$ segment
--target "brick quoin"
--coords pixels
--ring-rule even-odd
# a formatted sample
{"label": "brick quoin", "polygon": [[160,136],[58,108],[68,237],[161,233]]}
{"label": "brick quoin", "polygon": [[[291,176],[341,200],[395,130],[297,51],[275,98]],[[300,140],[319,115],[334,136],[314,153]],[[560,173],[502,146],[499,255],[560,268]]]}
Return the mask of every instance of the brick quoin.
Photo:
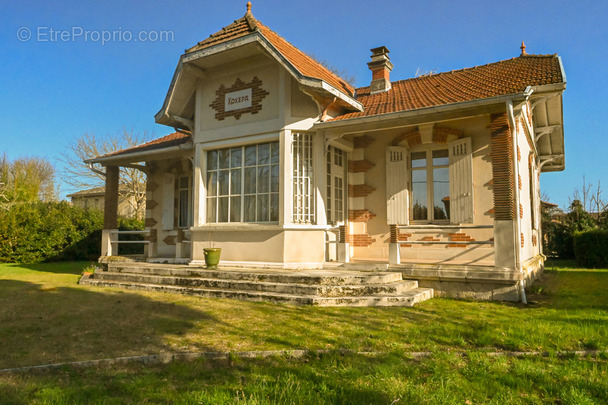
{"label": "brick quoin", "polygon": [[167,245],[175,245],[176,243],[176,236],[174,235],[167,235],[163,240],[163,242]]}
{"label": "brick quoin", "polygon": [[349,221],[354,222],[367,222],[371,219],[377,216],[370,211],[366,209],[362,209],[364,210],[349,210],[348,215],[348,217]]}
{"label": "brick quoin", "polygon": [[351,173],[362,173],[367,172],[367,171],[375,166],[375,164],[367,160],[363,159],[364,160],[350,161],[348,163],[348,171]]}
{"label": "brick quoin", "polygon": [[353,140],[354,148],[356,149],[365,148],[371,144],[374,140],[375,139],[371,137],[366,135],[361,135],[363,136],[354,137]]}
{"label": "brick quoin", "polygon": [[376,190],[374,187],[369,186],[365,184],[359,184],[355,185],[349,185],[348,188],[348,193],[349,197],[365,197],[372,193],[372,192]]}

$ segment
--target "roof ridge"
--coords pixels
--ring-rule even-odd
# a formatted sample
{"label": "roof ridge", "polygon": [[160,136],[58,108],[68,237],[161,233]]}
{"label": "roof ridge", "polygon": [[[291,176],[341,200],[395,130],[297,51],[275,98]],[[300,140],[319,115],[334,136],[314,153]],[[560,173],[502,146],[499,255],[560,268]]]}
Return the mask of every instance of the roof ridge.
{"label": "roof ridge", "polygon": [[[517,60],[521,58],[555,58],[559,56],[555,53],[556,54],[528,54],[501,60],[494,62],[487,63],[482,65],[478,65],[457,69],[424,75],[402,79],[394,81],[391,81],[391,84],[395,84],[410,81],[419,80],[430,77],[434,77],[462,72],[467,70],[471,70],[495,65],[506,62]],[[369,88],[371,86],[367,86],[357,87],[355,90],[357,91]]]}

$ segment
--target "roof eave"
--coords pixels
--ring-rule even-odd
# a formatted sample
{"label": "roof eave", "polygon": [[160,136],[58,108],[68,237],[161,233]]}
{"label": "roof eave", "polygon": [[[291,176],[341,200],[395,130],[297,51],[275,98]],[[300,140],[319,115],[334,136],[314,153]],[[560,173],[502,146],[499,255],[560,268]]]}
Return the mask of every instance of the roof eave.
{"label": "roof eave", "polygon": [[122,154],[113,155],[100,157],[84,160],[85,163],[107,165],[113,163],[119,164],[139,162],[144,161],[148,158],[156,157],[157,155],[185,151],[193,149],[193,144],[191,140],[182,144],[167,147],[163,147],[149,150],[129,152]]}
{"label": "roof eave", "polygon": [[514,101],[525,101],[528,95],[524,92],[486,98],[441,105],[408,110],[388,113],[371,115],[362,117],[358,117],[333,121],[320,122],[315,124],[316,129],[327,129],[353,125],[381,120],[387,120],[413,117],[453,111],[455,110],[476,107],[488,106],[494,104],[502,104],[509,100]]}
{"label": "roof eave", "polygon": [[168,91],[161,109],[155,116],[155,122],[160,124],[184,129],[182,123],[172,117],[169,110],[173,97],[173,95],[183,74],[183,66],[187,63],[192,62],[198,59],[222,52],[251,43],[257,42],[295,78],[303,85],[326,92],[339,99],[344,103],[357,111],[363,111],[363,105],[355,99],[321,79],[314,77],[305,76],[284,56],[274,46],[260,31],[255,31],[247,35],[189,53],[181,55]]}

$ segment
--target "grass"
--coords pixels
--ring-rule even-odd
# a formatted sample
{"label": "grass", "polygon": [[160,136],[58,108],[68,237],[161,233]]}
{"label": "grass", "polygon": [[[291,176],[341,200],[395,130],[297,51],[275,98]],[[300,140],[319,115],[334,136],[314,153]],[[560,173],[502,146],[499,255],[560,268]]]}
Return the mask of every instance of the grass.
{"label": "grass", "polygon": [[191,363],[173,363],[162,366],[136,366],[113,369],[66,370],[51,374],[12,375],[5,378],[0,390],[4,404],[69,404],[78,403],[123,404],[158,403],[201,404],[427,404],[533,404],[551,403],[572,404],[606,404],[608,390],[607,359],[509,358],[493,358],[478,354],[464,357],[448,353],[439,354],[434,358],[421,361],[407,360],[396,352],[371,359],[363,356],[331,354],[296,360],[281,357],[262,359],[236,360],[230,362],[198,361]]}
{"label": "grass", "polygon": [[[346,349],[387,352],[385,356],[372,359],[363,356],[332,354],[300,360],[277,358],[258,360],[235,360],[231,364],[203,361],[144,368],[136,366],[118,369],[77,371],[69,370],[49,375],[0,375],[0,403],[78,403],[94,397],[98,403],[148,402],[173,403],[391,403],[519,403],[545,403],[559,400],[563,403],[605,403],[608,399],[607,359],[492,358],[482,354],[486,351],[509,350],[549,350],[608,349],[608,270],[575,269],[570,263],[550,262],[542,279],[528,290],[529,305],[437,299],[427,301],[412,308],[319,308],[243,302],[80,286],[75,283],[86,263],[63,263],[29,266],[0,263],[0,368],[177,351],[231,351],[289,349]],[[407,360],[405,351],[435,351],[436,357],[419,361]],[[451,353],[464,349],[472,353],[466,358]]]}

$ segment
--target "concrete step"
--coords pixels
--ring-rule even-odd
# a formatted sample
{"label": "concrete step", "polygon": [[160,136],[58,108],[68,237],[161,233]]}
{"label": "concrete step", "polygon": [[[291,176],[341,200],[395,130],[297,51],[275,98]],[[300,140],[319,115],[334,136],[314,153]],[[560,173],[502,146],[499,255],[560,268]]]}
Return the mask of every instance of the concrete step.
{"label": "concrete step", "polygon": [[315,298],[312,305],[321,306],[328,306],[345,307],[356,306],[360,307],[383,306],[400,306],[411,307],[420,302],[433,298],[434,290],[431,288],[415,288],[404,293],[388,295],[362,296],[358,297],[325,297]]}
{"label": "concrete step", "polygon": [[401,272],[372,272],[337,270],[303,270],[299,271],[289,270],[276,270],[272,271],[264,270],[223,269],[217,270],[208,270],[200,268],[189,268],[185,266],[145,263],[109,263],[108,271],[114,273],[131,273],[162,276],[193,277],[234,280],[244,280],[277,283],[288,283],[322,285],[346,285],[369,284],[384,284],[402,280]]}
{"label": "concrete step", "polygon": [[90,285],[108,287],[114,287],[138,290],[178,293],[199,296],[209,298],[227,298],[251,301],[264,301],[286,303],[296,305],[331,306],[410,306],[427,299],[432,298],[434,290],[426,288],[417,288],[401,294],[349,297],[321,297],[309,295],[298,295],[257,291],[222,290],[220,289],[187,287],[171,285],[149,284],[145,283],[103,280],[88,278],[83,278],[80,283]]}
{"label": "concrete step", "polygon": [[418,287],[417,280],[403,280],[380,284],[371,283],[350,285],[342,284],[335,285],[319,284],[300,284],[292,282],[273,282],[254,280],[241,280],[203,277],[183,276],[152,275],[136,273],[112,272],[97,272],[93,279],[106,281],[133,282],[145,284],[154,284],[198,288],[207,288],[243,291],[258,291],[289,294],[308,295],[327,297],[350,296],[363,296],[381,294],[401,294]]}

